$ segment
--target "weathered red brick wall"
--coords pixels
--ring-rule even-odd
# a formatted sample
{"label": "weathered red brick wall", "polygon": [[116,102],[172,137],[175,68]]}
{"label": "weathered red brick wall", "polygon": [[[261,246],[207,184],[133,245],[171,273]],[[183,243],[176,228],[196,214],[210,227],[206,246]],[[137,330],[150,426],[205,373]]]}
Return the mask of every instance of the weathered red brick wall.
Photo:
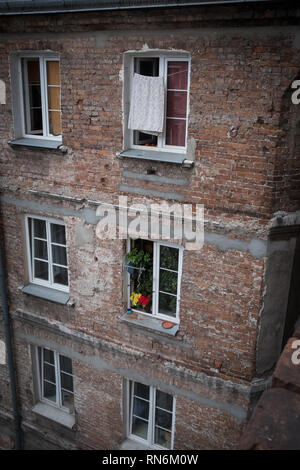
{"label": "weathered red brick wall", "polygon": [[[104,192],[112,194],[117,193],[123,168],[135,168],[136,162],[120,162],[114,155],[122,149],[122,83],[121,74],[124,51],[141,49],[145,43],[150,48],[187,50],[191,55],[191,71],[189,137],[196,140],[196,162],[194,170],[184,170],[191,184],[182,191],[187,201],[204,203],[210,213],[233,211],[269,216],[273,208],[273,190],[275,164],[282,150],[276,146],[284,131],[281,124],[283,101],[299,71],[299,53],[295,46],[292,32],[276,30],[257,33],[251,26],[278,24],[280,20],[272,20],[272,16],[260,9],[252,21],[253,11],[246,9],[191,9],[174,10],[137,11],[72,15],[43,16],[6,19],[2,21],[2,31],[7,33],[6,40],[1,47],[1,77],[7,85],[7,105],[3,110],[3,171],[6,176],[3,182],[7,187],[25,189],[32,188],[53,189],[87,197]],[[22,49],[37,50],[51,49],[61,54],[63,143],[69,147],[69,154],[64,156],[46,152],[23,152],[11,150],[6,141],[13,136],[8,59],[9,52]],[[236,17],[244,11],[244,33],[237,29],[236,34],[228,34],[220,25],[221,21],[228,26],[236,25]],[[16,39],[19,30],[38,35],[36,40]],[[198,25],[220,27],[217,34],[199,32]],[[293,15],[293,11],[282,10],[283,22]],[[170,165],[159,165],[160,175],[168,173]],[[106,32],[106,36],[90,37],[92,30]],[[230,133],[231,126],[237,128],[237,135]],[[171,172],[180,174],[182,170],[175,167]],[[180,27],[185,31],[173,35]],[[161,189],[156,185],[151,184],[152,189]],[[166,34],[167,29],[172,30],[172,34]],[[171,189],[165,184],[164,191]],[[56,36],[66,32],[66,36]]]}
{"label": "weathered red brick wall", "polygon": [[[261,303],[261,293],[264,265],[264,259],[254,259],[249,252],[243,253],[238,250],[220,251],[217,246],[206,244],[200,252],[189,251],[184,252],[183,261],[181,307],[179,336],[172,347],[165,344],[163,340],[159,343],[157,354],[163,358],[175,361],[182,365],[204,370],[217,369],[216,364],[221,361],[220,372],[214,370],[214,375],[229,376],[248,380],[252,378],[258,313]],[[126,310],[123,295],[123,261],[125,254],[125,244],[123,240],[99,240],[95,235],[95,226],[87,224],[78,218],[65,217],[70,273],[70,303],[74,307],[56,305],[53,309],[48,302],[22,293],[20,289],[26,282],[26,262],[23,263],[25,248],[25,234],[20,231],[27,211],[3,204],[2,208],[6,216],[4,231],[7,240],[6,249],[8,259],[14,259],[15,263],[10,264],[9,278],[10,308],[14,311],[18,309],[28,311],[45,318],[63,323],[66,327],[121,344],[132,346],[146,354],[156,354],[153,350],[153,341],[144,334],[126,329],[120,319]],[[88,243],[81,244],[78,237],[83,232],[88,235]],[[55,216],[55,212],[48,212],[44,210],[42,215]],[[189,344],[188,348],[181,346],[183,342]]]}
{"label": "weathered red brick wall", "polygon": [[[280,14],[240,7],[107,12],[88,14],[5,18],[0,24],[4,34],[0,49],[0,78],[6,82],[8,103],[1,108],[2,116],[0,124],[2,206],[1,211],[5,242],[10,308],[16,325],[17,370],[23,417],[27,433],[39,433],[41,429],[50,445],[74,448],[118,448],[124,436],[122,413],[122,381],[134,372],[147,381],[151,379],[174,389],[177,398],[175,448],[222,448],[235,447],[248,408],[251,382],[255,374],[257,328],[262,302],[266,253],[251,249],[254,240],[264,246],[268,236],[267,225],[274,209],[294,210],[299,201],[287,191],[284,199],[276,180],[286,180],[286,165],[281,164],[288,127],[282,128],[282,105],[291,83],[299,72],[299,51],[295,44],[295,31],[284,26],[298,22],[296,11],[281,9]],[[116,202],[119,195],[127,195],[129,204],[134,198],[133,193],[118,190],[120,184],[161,192],[174,192],[174,185],[125,177],[124,171],[145,174],[155,165],[157,176],[187,179],[188,184],[176,187],[176,193],[186,202],[205,204],[206,228],[210,236],[201,252],[184,252],[179,335],[173,338],[124,325],[120,318],[125,311],[122,267],[125,245],[123,241],[100,241],[95,235],[95,225],[89,222],[84,211],[95,211],[89,200]],[[122,119],[123,53],[128,50],[140,50],[146,43],[149,48],[186,50],[191,56],[190,114],[188,135],[196,144],[194,168],[186,169],[170,164],[120,160],[115,156],[122,148]],[[63,144],[68,147],[68,153],[11,149],[7,143],[14,136],[8,59],[10,51],[52,49],[61,55]],[[24,295],[19,289],[27,282],[25,254],[24,214],[61,217],[66,225],[70,279],[70,305],[62,306]],[[63,327],[69,354],[74,362],[77,431],[67,431],[45,419],[37,418],[31,411],[34,402],[29,345],[37,338],[60,345]],[[33,190],[82,199],[77,203],[29,193]],[[86,343],[71,342],[72,335],[87,335]],[[102,370],[98,369],[100,359],[106,363]],[[10,411],[6,396],[2,406]],[[290,160],[297,167],[296,158],[291,153]],[[27,448],[34,446],[28,439]],[[254,26],[262,26],[258,33]]]}
{"label": "weathered red brick wall", "polygon": [[239,448],[246,450],[300,450],[300,444],[299,440],[300,422],[300,363],[299,365],[300,326],[298,321],[292,336],[289,340],[284,349],[277,364],[274,374],[272,388],[264,392],[261,397],[248,424],[243,433],[240,441]]}

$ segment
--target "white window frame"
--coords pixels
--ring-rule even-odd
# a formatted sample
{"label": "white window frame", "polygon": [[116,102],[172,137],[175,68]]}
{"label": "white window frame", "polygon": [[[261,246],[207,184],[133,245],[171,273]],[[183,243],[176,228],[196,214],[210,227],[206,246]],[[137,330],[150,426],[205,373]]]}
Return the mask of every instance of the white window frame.
{"label": "white window frame", "polygon": [[[15,138],[23,138],[43,140],[50,140],[60,142],[62,141],[62,135],[52,135],[49,130],[48,86],[47,81],[47,61],[54,61],[60,62],[59,55],[55,53],[47,52],[35,52],[31,51],[22,53],[12,53],[10,58],[11,68],[12,95],[13,99],[13,110],[15,133]],[[28,77],[26,72],[27,68],[27,62],[31,59],[39,59],[40,73],[41,98],[43,135],[26,134],[26,115],[28,123],[30,122],[29,109],[29,98]],[[22,62],[24,59],[24,72]]]}
{"label": "white window frame", "polygon": [[[130,288],[130,274],[127,272],[128,298],[128,306],[132,311],[137,312],[150,317],[173,322],[174,323],[179,324],[180,320],[179,316],[180,310],[180,295],[181,287],[182,269],[183,251],[183,247],[173,243],[149,240],[149,241],[153,242],[153,277],[152,300],[152,313],[148,313],[131,307],[130,296],[131,295]],[[176,316],[174,317],[170,315],[163,314],[158,312],[159,300],[159,281],[160,259],[160,247],[163,246],[174,248],[178,250],[177,294],[165,293],[168,295],[177,296],[176,309]],[[127,253],[129,253],[131,249],[131,239],[127,239]]]}
{"label": "white window frame", "polygon": [[[51,237],[51,231],[50,226],[51,224],[62,225],[66,228],[64,222],[60,220],[56,219],[48,218],[40,216],[27,215],[25,216],[26,232],[27,255],[28,263],[28,268],[30,283],[39,285],[47,287],[66,292],[69,292],[69,271],[68,260],[67,245],[63,245],[56,243],[52,242]],[[34,257],[34,247],[33,224],[33,219],[37,220],[41,220],[46,222],[47,247],[48,255],[48,281],[43,280],[38,278],[35,278],[34,273],[34,259],[38,259]],[[58,245],[66,248],[67,266],[60,265],[57,263],[53,263],[52,258],[52,252],[51,245],[53,244]],[[60,266],[67,269],[68,273],[68,285],[66,286],[53,282],[53,264]],[[29,228],[29,222],[31,225],[31,234]]]}
{"label": "white window frame", "polygon": [[171,442],[170,449],[167,448],[154,443],[155,435],[155,421],[156,399],[156,391],[162,391],[157,388],[146,384],[142,384],[149,387],[149,410],[148,433],[147,440],[133,434],[132,433],[133,406],[134,392],[134,383],[142,383],[136,381],[128,380],[126,381],[127,405],[128,414],[127,427],[127,436],[131,439],[157,450],[172,450],[174,445],[175,423],[176,397],[170,394],[173,400],[172,405],[172,412],[168,410],[162,410],[169,413],[172,413],[172,420],[171,430],[165,430],[171,433]]}
{"label": "white window frame", "polygon": [[[190,58],[188,54],[176,52],[173,53],[169,51],[163,52],[154,50],[146,53],[125,53],[125,62],[129,62],[129,66],[125,66],[125,81],[129,81],[124,85],[124,102],[125,106],[124,133],[124,150],[128,147],[132,149],[142,150],[146,152],[148,150],[159,152],[186,153],[187,146],[188,130],[189,107],[190,85]],[[145,58],[159,58],[159,77],[163,77],[164,81],[165,95],[164,126],[164,130],[162,136],[157,136],[157,147],[150,147],[134,144],[134,130],[128,129],[128,124],[130,104],[132,93],[134,70],[134,63],[135,59],[142,59]],[[165,144],[166,136],[166,122],[167,118],[166,114],[167,98],[167,78],[168,62],[174,62],[172,61],[180,62],[180,61],[188,63],[187,103],[186,116],[185,120],[186,120],[185,146],[173,146]]]}
{"label": "white window frame", "polygon": [[[37,372],[37,376],[38,400],[41,402],[54,407],[62,410],[69,414],[72,414],[69,409],[62,404],[61,391],[64,390],[61,384],[61,379],[60,372],[61,374],[59,357],[61,354],[56,351],[50,349],[42,346],[35,346],[34,349],[35,353],[35,357]],[[50,350],[54,355],[54,361],[55,377],[56,383],[49,382],[56,386],[56,403],[44,397],[44,378],[43,374],[44,366],[44,349]],[[64,371],[63,373],[72,377],[73,385],[73,393],[66,389],[66,391],[74,396],[74,373],[70,374]],[[39,347],[41,351],[41,359],[40,361],[39,354]]]}

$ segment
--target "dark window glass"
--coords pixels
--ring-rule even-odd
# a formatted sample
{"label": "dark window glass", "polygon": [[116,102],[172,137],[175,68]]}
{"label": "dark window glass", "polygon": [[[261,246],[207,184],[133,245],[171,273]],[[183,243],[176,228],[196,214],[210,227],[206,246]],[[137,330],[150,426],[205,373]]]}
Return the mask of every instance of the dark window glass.
{"label": "dark window glass", "polygon": [[34,257],[37,258],[41,259],[48,260],[48,256],[47,243],[46,241],[43,241],[35,239],[34,242]]}
{"label": "dark window glass", "polygon": [[173,403],[173,398],[170,394],[163,392],[159,390],[156,390],[156,406],[157,406],[165,410],[172,411]]}
{"label": "dark window glass", "polygon": [[40,238],[45,240],[47,239],[46,230],[46,222],[43,220],[33,219],[34,231],[34,237]]}
{"label": "dark window glass", "polygon": [[37,260],[34,260],[35,276],[35,278],[42,279],[40,280],[48,281],[48,263],[46,262],[41,261]]}
{"label": "dark window glass", "polygon": [[65,356],[61,355],[59,356],[60,360],[60,367],[61,371],[66,372],[70,374],[72,374],[72,363],[71,359]]}
{"label": "dark window glass", "polygon": [[67,258],[66,249],[67,248],[52,244],[52,259],[53,263],[56,263],[62,265],[67,266]]}
{"label": "dark window glass", "polygon": [[68,286],[68,269],[66,268],[54,265],[53,268],[53,277],[54,283],[61,284],[67,286]]}
{"label": "dark window glass", "polygon": [[65,228],[65,226],[64,225],[56,224],[51,223],[51,240],[53,243],[57,243],[62,245],[66,245]]}

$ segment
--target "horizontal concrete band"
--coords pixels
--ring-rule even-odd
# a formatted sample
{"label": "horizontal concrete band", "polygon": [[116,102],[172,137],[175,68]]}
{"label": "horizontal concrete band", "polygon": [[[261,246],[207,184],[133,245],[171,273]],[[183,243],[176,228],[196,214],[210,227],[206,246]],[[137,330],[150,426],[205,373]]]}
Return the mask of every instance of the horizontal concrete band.
{"label": "horizontal concrete band", "polygon": [[[54,204],[49,204],[6,196],[2,195],[0,198],[1,203],[12,205],[23,209],[33,214],[34,212],[60,217],[74,217],[83,219],[87,224],[96,225],[102,218],[96,216],[96,209],[88,207],[80,208],[79,209],[59,206]],[[225,235],[209,232],[205,229],[204,238],[204,243],[215,246],[222,251],[235,250],[243,252],[249,252],[254,258],[259,259],[267,256],[267,241],[259,238],[252,238],[250,242],[235,238],[231,238]],[[61,199],[66,200],[62,195]],[[97,206],[98,202],[92,205]],[[52,194],[51,198],[55,198]],[[100,200],[98,204],[102,204]]]}
{"label": "horizontal concrete band", "polygon": [[129,31],[120,29],[116,30],[97,31],[79,32],[81,31],[51,32],[44,32],[4,33],[0,35],[2,42],[15,40],[19,41],[21,37],[24,40],[54,39],[79,38],[94,38],[96,47],[101,48],[105,48],[107,41],[111,38],[118,38],[134,36],[139,36],[152,38],[159,35],[166,36],[180,36],[180,38],[187,36],[193,39],[197,37],[209,37],[238,35],[241,37],[246,37],[271,36],[275,36],[279,34],[285,34],[294,38],[294,47],[300,47],[300,33],[297,25],[293,26],[292,25],[286,26],[282,25],[262,26],[253,25],[238,27],[227,26],[223,24],[221,29],[211,27],[206,25],[196,28],[161,29],[141,30],[136,28]]}
{"label": "horizontal concrete band", "polygon": [[[240,423],[246,420],[248,411],[241,406],[219,401],[173,385],[167,384],[156,378],[151,376],[138,373],[133,369],[118,367],[113,364],[103,360],[99,354],[100,350],[106,350],[122,356],[130,355],[131,359],[135,358],[135,361],[142,358],[143,354],[139,352],[96,338],[90,336],[86,334],[70,330],[62,324],[50,322],[46,319],[30,313],[19,310],[11,314],[14,319],[41,329],[66,338],[72,345],[78,343],[85,343],[97,351],[97,355],[86,355],[77,351],[72,347],[58,344],[48,339],[41,339],[18,329],[15,330],[15,336],[19,339],[24,340],[30,344],[52,349],[75,360],[78,360],[89,365],[97,370],[107,370],[116,373],[125,378],[154,386],[171,394],[190,399],[206,407],[210,407],[229,414],[233,417]],[[202,380],[203,384],[209,380],[213,380],[216,384],[216,389],[220,388],[227,389],[229,393],[234,389],[238,391],[248,399],[251,392],[251,385],[237,384],[222,379],[209,377],[200,371],[195,378],[195,371],[180,370],[190,382]],[[166,366],[172,369],[172,366],[169,362]]]}

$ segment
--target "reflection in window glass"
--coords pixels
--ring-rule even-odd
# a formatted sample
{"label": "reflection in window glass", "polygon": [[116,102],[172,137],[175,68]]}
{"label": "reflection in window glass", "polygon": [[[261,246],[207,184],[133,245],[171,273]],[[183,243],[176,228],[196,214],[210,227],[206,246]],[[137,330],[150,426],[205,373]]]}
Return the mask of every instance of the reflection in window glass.
{"label": "reflection in window glass", "polygon": [[[169,394],[148,386],[135,382],[130,382],[131,397],[130,400],[130,435],[146,441],[149,446],[154,445],[168,449],[171,449],[172,445],[173,421],[173,397]],[[144,398],[140,398],[137,394],[143,395]]]}
{"label": "reflection in window glass", "polygon": [[69,282],[68,277],[68,268],[66,242],[65,226],[62,224],[53,223],[47,220],[41,220],[33,218],[28,218],[28,234],[30,238],[30,253],[32,274],[31,272],[32,282],[43,285],[67,290]]}
{"label": "reflection in window glass", "polygon": [[66,356],[60,355],[56,352],[45,348],[38,347],[37,352],[39,379],[41,389],[40,392],[41,398],[54,404],[72,413],[74,412],[74,391],[73,386],[72,363],[71,359],[67,358]]}
{"label": "reflection in window glass", "polygon": [[45,55],[40,55],[39,57],[22,59],[23,91],[23,96],[25,115],[25,134],[48,137],[57,137],[61,135],[61,99],[60,68],[59,61],[49,58]]}

